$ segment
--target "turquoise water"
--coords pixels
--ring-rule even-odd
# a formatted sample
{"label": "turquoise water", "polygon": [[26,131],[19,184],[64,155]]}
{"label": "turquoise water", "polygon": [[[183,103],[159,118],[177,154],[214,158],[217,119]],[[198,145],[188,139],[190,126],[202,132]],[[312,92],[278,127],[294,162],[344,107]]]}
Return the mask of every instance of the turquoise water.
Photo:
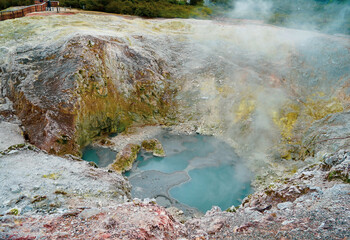
{"label": "turquoise water", "polygon": [[[215,206],[219,206],[223,211],[233,205],[237,206],[241,203],[242,199],[253,192],[250,185],[252,177],[251,172],[244,166],[243,162],[229,145],[211,136],[194,135],[192,136],[180,136],[164,133],[156,137],[162,144],[166,153],[166,157],[154,157],[152,154],[141,151],[136,160],[131,171],[125,173],[133,187],[132,190],[132,196],[142,199],[145,198],[156,198],[157,203],[166,207],[173,206],[181,209],[190,214],[197,210],[203,213]],[[100,167],[105,167],[114,161],[117,153],[107,148],[87,146],[83,152],[83,159],[87,161],[93,161]]]}
{"label": "turquoise water", "polygon": [[242,199],[251,193],[250,183],[246,181],[239,179],[238,175],[234,175],[235,171],[235,167],[231,165],[223,165],[219,167],[213,167],[198,169],[196,169],[189,171],[190,181],[174,187],[169,190],[170,196],[187,205],[196,207],[200,211],[204,212],[210,209],[214,205],[219,206],[223,211],[233,205],[237,206],[241,203]]}
{"label": "turquoise water", "polygon": [[112,150],[108,148],[97,147],[89,146],[88,146],[84,148],[83,153],[82,159],[91,162],[89,161],[94,162],[96,163],[98,167],[106,167],[116,159],[116,156],[117,152],[113,151]]}
{"label": "turquoise water", "polygon": [[[173,202],[176,207],[181,208],[184,206],[195,208],[204,213],[215,205],[224,210],[233,205],[239,205],[244,197],[250,194],[252,191],[250,184],[252,176],[251,172],[244,166],[234,151],[229,145],[210,136],[195,135],[193,136],[177,136],[165,134],[157,137],[162,143],[167,156],[163,158],[155,157],[148,153],[142,152],[139,155],[132,170],[126,173],[133,187],[132,191],[132,195],[139,198],[156,197],[160,196],[169,200],[168,202]],[[148,177],[147,172],[151,172],[152,182],[146,184]],[[175,181],[177,175],[183,178],[181,183]],[[168,187],[164,191],[164,186]],[[188,175],[185,178],[183,174]]]}

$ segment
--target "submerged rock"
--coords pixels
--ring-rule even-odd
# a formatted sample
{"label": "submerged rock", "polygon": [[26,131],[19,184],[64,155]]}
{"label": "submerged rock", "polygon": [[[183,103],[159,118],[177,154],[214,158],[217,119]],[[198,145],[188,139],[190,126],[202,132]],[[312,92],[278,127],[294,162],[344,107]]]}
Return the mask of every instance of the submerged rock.
{"label": "submerged rock", "polygon": [[144,149],[147,152],[152,152],[154,156],[161,157],[166,157],[165,152],[161,143],[158,139],[151,139],[149,140],[144,140],[141,145],[143,150]]}
{"label": "submerged rock", "polygon": [[138,152],[140,151],[140,145],[134,144],[128,144],[124,149],[117,154],[116,159],[110,166],[110,168],[119,173],[122,173],[131,169],[134,161],[136,160]]}

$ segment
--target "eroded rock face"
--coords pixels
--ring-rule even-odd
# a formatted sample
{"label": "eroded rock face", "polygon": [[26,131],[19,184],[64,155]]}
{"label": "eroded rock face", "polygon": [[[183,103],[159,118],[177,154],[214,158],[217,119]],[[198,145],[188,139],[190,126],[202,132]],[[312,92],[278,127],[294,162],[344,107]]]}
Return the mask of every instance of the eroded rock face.
{"label": "eroded rock face", "polygon": [[61,37],[57,40],[33,46],[29,44],[16,48],[13,52],[14,56],[1,66],[2,93],[13,101],[16,113],[24,126],[27,139],[37,146],[51,153],[58,154],[72,153],[78,154],[81,147],[90,142],[92,138],[104,133],[123,131],[128,126],[133,123],[146,124],[164,123],[173,112],[175,91],[169,87],[167,64],[153,53],[154,49],[140,49],[130,46],[126,38],[114,36],[93,36],[89,34],[76,34],[66,37]]}
{"label": "eroded rock face", "polygon": [[330,115],[314,123],[307,133],[303,140],[303,151],[306,156],[315,154],[315,152],[323,151],[330,152],[350,149],[350,127],[348,123],[350,122],[350,112],[344,112]]}

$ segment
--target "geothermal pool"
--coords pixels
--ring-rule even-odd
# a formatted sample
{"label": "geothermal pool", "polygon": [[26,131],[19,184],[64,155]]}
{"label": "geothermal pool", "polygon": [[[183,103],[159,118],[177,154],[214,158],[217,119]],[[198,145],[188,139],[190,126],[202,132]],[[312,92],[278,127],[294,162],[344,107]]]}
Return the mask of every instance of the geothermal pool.
{"label": "geothermal pool", "polygon": [[[152,154],[141,151],[131,170],[125,173],[133,187],[132,192],[133,197],[142,198],[155,198],[158,204],[167,207],[174,206],[183,210],[189,214],[199,211],[204,213],[214,205],[219,207],[224,210],[233,205],[239,205],[244,197],[252,192],[250,184],[252,175],[250,171],[244,166],[242,161],[230,146],[214,137],[210,136],[195,135],[191,136],[179,136],[165,133],[156,137],[162,143],[166,153],[166,157],[162,158],[153,156]],[[113,161],[115,157],[111,160],[101,159],[101,157],[113,156],[113,152],[107,149],[102,149],[89,147],[84,150],[83,160],[93,161],[100,167],[104,167]]]}

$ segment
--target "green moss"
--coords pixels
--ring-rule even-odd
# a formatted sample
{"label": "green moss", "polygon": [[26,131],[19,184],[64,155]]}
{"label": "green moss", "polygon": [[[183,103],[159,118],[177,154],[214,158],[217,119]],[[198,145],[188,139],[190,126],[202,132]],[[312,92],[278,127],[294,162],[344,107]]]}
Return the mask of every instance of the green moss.
{"label": "green moss", "polygon": [[7,148],[6,150],[0,151],[0,155],[4,155],[8,154],[13,150],[22,150],[26,148],[29,148],[27,149],[34,150],[32,149],[31,149],[31,145],[23,144],[15,144],[17,145],[13,145]]}
{"label": "green moss", "polygon": [[65,135],[62,135],[61,138],[56,140],[57,143],[63,144],[67,144],[69,141],[69,137]]}
{"label": "green moss", "polygon": [[136,160],[138,152],[139,152],[141,147],[139,145],[135,144],[128,144],[122,151],[118,153],[115,161],[111,166],[112,169],[116,171],[121,173],[130,169],[131,169],[133,162]]}
{"label": "green moss", "polygon": [[338,179],[346,183],[350,183],[350,179],[348,174],[346,174],[339,170],[334,170],[336,171],[330,171],[327,177],[328,180],[331,181],[337,179]]}
{"label": "green moss", "polygon": [[237,208],[234,206],[232,206],[228,208],[224,211],[228,212],[232,212],[230,213],[235,212],[237,211]]}
{"label": "green moss", "polygon": [[97,168],[98,168],[98,165],[94,162],[91,161],[87,163],[92,167]]}
{"label": "green moss", "polygon": [[15,208],[11,209],[7,212],[7,215],[15,215],[15,216],[19,215],[20,211],[19,209]]}
{"label": "green moss", "polygon": [[13,145],[8,148],[8,150],[12,150],[19,149],[25,147],[25,144],[15,144],[17,145]]}

